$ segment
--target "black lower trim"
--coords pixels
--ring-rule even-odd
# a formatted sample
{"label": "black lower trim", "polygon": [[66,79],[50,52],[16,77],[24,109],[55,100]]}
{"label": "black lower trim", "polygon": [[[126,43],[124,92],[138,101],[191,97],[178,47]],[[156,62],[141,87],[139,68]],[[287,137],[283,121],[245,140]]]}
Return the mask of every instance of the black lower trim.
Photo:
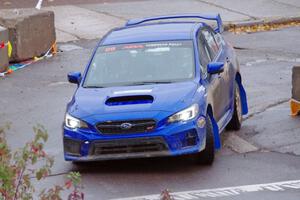
{"label": "black lower trim", "polygon": [[82,141],[69,139],[70,138],[64,138],[64,152],[70,155],[75,156],[81,156],[80,152]]}
{"label": "black lower trim", "polygon": [[168,150],[167,146],[163,138],[159,137],[154,137],[156,138],[139,138],[127,139],[123,139],[104,141],[98,141],[93,143],[89,155],[97,156],[98,155],[110,155],[119,154],[138,153],[157,152],[164,151]]}

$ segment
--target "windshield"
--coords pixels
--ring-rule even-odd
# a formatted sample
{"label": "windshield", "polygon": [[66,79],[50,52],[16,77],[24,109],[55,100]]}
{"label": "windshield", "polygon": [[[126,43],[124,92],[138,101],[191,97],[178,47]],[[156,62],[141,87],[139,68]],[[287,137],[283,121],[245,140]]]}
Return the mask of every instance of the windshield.
{"label": "windshield", "polygon": [[99,47],[91,63],[83,86],[86,87],[107,87],[112,86],[135,85],[144,84],[167,83],[181,81],[185,81],[194,77],[195,72],[193,46],[192,41],[164,41],[162,42],[156,42],[140,43],[105,46]]}

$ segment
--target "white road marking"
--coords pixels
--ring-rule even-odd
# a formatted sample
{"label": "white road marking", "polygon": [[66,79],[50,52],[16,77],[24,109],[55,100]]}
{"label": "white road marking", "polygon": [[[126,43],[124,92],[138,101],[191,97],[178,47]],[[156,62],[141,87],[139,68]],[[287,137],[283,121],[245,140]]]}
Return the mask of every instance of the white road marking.
{"label": "white road marking", "polygon": [[[262,184],[247,185],[241,186],[230,187],[211,189],[199,190],[180,192],[171,193],[171,196],[176,200],[198,200],[201,198],[206,198],[225,197],[241,195],[241,194],[255,192],[261,192],[265,191],[274,192],[286,191],[288,189],[300,189],[300,180],[289,180],[291,181],[278,182]],[[156,195],[151,195],[135,197],[124,198],[116,199],[114,200],[158,200],[160,199],[159,194],[154,194]]]}

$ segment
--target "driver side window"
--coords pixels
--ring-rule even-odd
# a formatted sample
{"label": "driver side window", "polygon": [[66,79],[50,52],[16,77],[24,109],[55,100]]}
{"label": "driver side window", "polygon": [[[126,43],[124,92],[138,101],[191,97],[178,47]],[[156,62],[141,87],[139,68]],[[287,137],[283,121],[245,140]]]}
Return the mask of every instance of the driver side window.
{"label": "driver side window", "polygon": [[219,46],[216,41],[213,35],[212,31],[209,30],[209,28],[206,28],[201,31],[203,35],[208,46],[209,53],[211,57],[211,60],[214,60],[217,55],[218,55],[219,51]]}
{"label": "driver side window", "polygon": [[208,77],[207,68],[208,63],[212,61],[211,60],[209,50],[207,44],[204,39],[202,34],[199,34],[198,41],[198,48],[199,56],[201,67],[201,75],[202,79],[206,79]]}

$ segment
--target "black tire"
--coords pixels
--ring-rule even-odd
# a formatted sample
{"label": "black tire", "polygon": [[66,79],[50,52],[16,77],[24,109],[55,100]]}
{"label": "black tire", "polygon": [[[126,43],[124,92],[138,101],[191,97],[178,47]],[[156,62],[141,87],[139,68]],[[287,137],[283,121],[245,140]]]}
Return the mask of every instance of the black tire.
{"label": "black tire", "polygon": [[235,86],[234,103],[234,112],[231,120],[228,124],[226,128],[228,130],[240,130],[242,122],[242,105],[240,95],[239,85],[236,83],[235,82]]}
{"label": "black tire", "polygon": [[215,153],[214,136],[213,132],[213,128],[211,120],[208,114],[206,117],[206,145],[204,150],[200,152],[196,155],[197,162],[204,165],[212,165],[214,161]]}

